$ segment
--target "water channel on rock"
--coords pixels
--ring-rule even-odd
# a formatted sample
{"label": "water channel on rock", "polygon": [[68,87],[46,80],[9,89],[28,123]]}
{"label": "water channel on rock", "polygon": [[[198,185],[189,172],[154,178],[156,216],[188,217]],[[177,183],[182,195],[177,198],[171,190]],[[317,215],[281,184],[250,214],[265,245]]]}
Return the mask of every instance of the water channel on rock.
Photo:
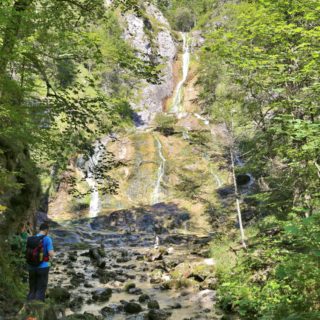
{"label": "water channel on rock", "polygon": [[[205,216],[200,212],[194,217],[179,201],[170,202],[163,187],[163,181],[167,171],[174,166],[181,155],[171,155],[178,146],[182,149],[188,147],[189,136],[187,126],[182,131],[181,137],[168,138],[142,128],[128,137],[126,142],[117,147],[120,161],[128,160],[129,165],[123,169],[124,196],[133,204],[126,209],[110,212],[104,210],[106,196],[100,195],[98,185],[101,181],[95,178],[94,171],[103,156],[103,149],[97,142],[93,155],[88,163],[86,182],[91,190],[90,206],[87,219],[60,221],[52,230],[54,241],[57,245],[58,256],[55,263],[50,284],[51,296],[57,287],[66,289],[71,295],[65,302],[66,306],[65,315],[89,313],[103,319],[162,320],[221,319],[215,307],[216,295],[215,262],[209,258],[209,244],[214,234]],[[171,110],[179,120],[183,117],[193,117],[203,123],[205,130],[211,130],[209,120],[197,113],[184,112],[183,89],[188,77],[190,62],[190,36],[186,33],[181,33],[183,42],[182,69],[182,77],[176,87]],[[224,182],[209,165],[202,164],[208,172],[208,180],[214,191],[222,186]],[[194,159],[185,164],[185,171],[195,172],[193,166],[199,166],[204,159],[199,157],[199,163]],[[102,147],[109,146],[110,138],[106,137],[101,141]],[[171,176],[171,181],[179,179],[179,175]],[[144,199],[149,199],[143,204],[137,204]]]}

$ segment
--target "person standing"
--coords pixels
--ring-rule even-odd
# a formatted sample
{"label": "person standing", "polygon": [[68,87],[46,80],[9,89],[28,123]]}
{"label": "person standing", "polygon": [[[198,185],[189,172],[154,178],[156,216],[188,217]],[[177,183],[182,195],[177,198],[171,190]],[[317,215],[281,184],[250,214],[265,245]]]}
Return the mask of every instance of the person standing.
{"label": "person standing", "polygon": [[48,282],[50,266],[50,260],[54,255],[53,241],[48,235],[49,231],[49,227],[48,223],[41,223],[38,234],[27,239],[26,252],[26,259],[28,264],[29,278],[29,292],[26,300],[37,300],[44,301]]}

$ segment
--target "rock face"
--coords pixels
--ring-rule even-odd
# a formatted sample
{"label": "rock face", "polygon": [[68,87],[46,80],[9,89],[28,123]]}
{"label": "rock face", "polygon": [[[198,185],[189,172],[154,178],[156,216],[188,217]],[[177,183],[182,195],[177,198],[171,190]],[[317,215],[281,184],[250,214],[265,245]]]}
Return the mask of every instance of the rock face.
{"label": "rock face", "polygon": [[[161,80],[161,84],[150,84],[145,81],[141,82],[141,89],[136,94],[136,98],[138,102],[132,104],[133,109],[136,110],[138,117],[137,125],[147,126],[153,119],[156,112],[162,112],[163,100],[172,95],[174,85],[173,76],[173,62],[177,53],[176,45],[170,31],[170,26],[160,10],[151,4],[146,4],[146,9],[147,17],[138,17],[134,14],[128,12],[125,16],[125,22],[126,26],[124,34],[124,37],[132,46],[136,50],[139,57],[146,61],[159,63],[164,65],[162,72]],[[153,25],[155,20],[157,25]]]}

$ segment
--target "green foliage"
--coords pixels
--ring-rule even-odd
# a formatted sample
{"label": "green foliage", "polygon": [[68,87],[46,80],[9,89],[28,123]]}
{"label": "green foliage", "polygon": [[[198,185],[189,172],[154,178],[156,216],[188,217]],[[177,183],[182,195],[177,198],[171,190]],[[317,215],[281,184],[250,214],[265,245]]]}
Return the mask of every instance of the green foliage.
{"label": "green foliage", "polygon": [[228,129],[232,129],[246,165],[240,171],[252,173],[258,184],[249,197],[255,202],[255,217],[263,220],[257,237],[249,237],[249,252],[237,257],[237,264],[230,273],[220,269],[220,304],[224,309],[236,311],[244,319],[319,319],[319,286],[316,280],[319,276],[319,213],[320,204],[319,183],[320,141],[319,137],[320,115],[317,103],[319,96],[318,79],[320,75],[318,48],[320,13],[317,1],[230,1],[217,4],[217,10],[207,21],[207,41],[202,53],[200,84],[203,89],[201,96],[204,108],[214,121],[225,123]]}
{"label": "green foliage", "polygon": [[158,131],[165,135],[170,135],[174,133],[174,127],[177,121],[175,117],[173,115],[169,115],[162,113],[158,113],[155,118],[155,123]]}
{"label": "green foliage", "polygon": [[[248,3],[244,2],[234,5],[226,5],[219,16],[212,20],[216,28],[208,34],[207,45],[203,53],[203,73],[200,81],[204,88],[202,96],[208,112],[214,114],[214,117],[230,126],[230,118],[235,121],[235,126],[244,132],[243,128],[246,124],[246,132],[239,135],[237,139],[245,141],[242,146],[247,159],[247,170],[264,179],[267,186],[264,203],[271,204],[280,212],[287,212],[294,206],[308,209],[311,213],[319,204],[318,160],[320,141],[316,133],[319,129],[319,108],[315,107],[314,102],[318,93],[318,85],[317,76],[320,72],[316,62],[318,58],[312,52],[315,38],[319,37],[319,11],[315,9],[316,4],[312,1],[310,6],[296,1],[286,5],[285,1],[275,4],[269,1]],[[283,185],[281,197],[278,193],[278,187],[281,180]]]}
{"label": "green foliage", "polygon": [[318,279],[320,275],[319,267],[320,259],[320,240],[319,236],[320,226],[320,215],[316,214],[311,217],[300,220],[294,214],[291,220],[287,222],[277,223],[280,229],[267,229],[268,224],[261,225],[260,235],[255,238],[249,250],[241,259],[231,273],[220,272],[220,277],[223,282],[219,288],[221,306],[225,309],[236,311],[245,319],[318,319],[320,312],[319,308],[320,290]]}
{"label": "green foliage", "polygon": [[186,32],[190,31],[194,26],[195,22],[194,21],[194,17],[190,9],[186,8],[178,8],[175,13],[173,19],[174,23],[173,27],[177,30],[179,31]]}
{"label": "green foliage", "polygon": [[[17,240],[14,239],[2,245],[1,249],[0,262],[0,308],[3,312],[10,311],[13,306],[18,309],[21,305],[26,296],[27,287],[25,281],[27,276],[25,268],[25,261],[23,251],[16,247],[15,246],[15,250],[11,250],[10,246],[15,245]],[[12,303],[8,304],[7,300],[8,302],[9,299]]]}

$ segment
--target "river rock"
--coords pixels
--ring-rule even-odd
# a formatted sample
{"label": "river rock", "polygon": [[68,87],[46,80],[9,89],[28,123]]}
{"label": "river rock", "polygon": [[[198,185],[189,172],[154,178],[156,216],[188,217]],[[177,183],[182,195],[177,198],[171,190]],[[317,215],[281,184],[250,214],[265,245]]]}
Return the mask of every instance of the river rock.
{"label": "river rock", "polygon": [[160,309],[160,305],[159,305],[158,301],[154,300],[150,300],[148,303],[148,309]]}
{"label": "river rock", "polygon": [[84,301],[84,298],[80,296],[79,296],[75,298],[69,303],[69,307],[72,311],[76,311],[80,309],[81,309],[82,306]]}
{"label": "river rock", "polygon": [[93,300],[99,302],[105,302],[109,300],[112,294],[112,289],[108,288],[104,289],[99,289],[94,292],[93,291],[92,298]]}
{"label": "river rock", "polygon": [[134,283],[130,283],[132,282],[126,284],[124,289],[125,289],[126,292],[129,292],[129,290],[134,289],[136,288],[136,284]]}
{"label": "river rock", "polygon": [[70,293],[67,289],[59,287],[55,287],[51,289],[50,288],[48,296],[55,302],[58,303],[64,303],[69,301],[70,297]]}
{"label": "river rock", "polygon": [[100,317],[86,312],[83,314],[76,314],[70,315],[62,319],[69,320],[104,320]]}
{"label": "river rock", "polygon": [[111,304],[100,310],[101,314],[105,317],[107,317],[113,314],[117,314],[123,311],[124,309],[123,305],[113,304]]}
{"label": "river rock", "polygon": [[150,300],[150,299],[149,295],[145,294],[141,294],[143,295],[140,295],[138,300],[139,300],[140,303],[144,303],[149,300]]}
{"label": "river rock", "polygon": [[171,315],[171,313],[167,311],[154,309],[151,309],[148,313],[148,320],[164,320],[168,319]]}
{"label": "river rock", "polygon": [[105,268],[106,264],[106,262],[102,259],[104,258],[100,255],[101,251],[101,248],[93,248],[89,249],[89,255],[90,257],[98,267],[102,269]]}
{"label": "river rock", "polygon": [[178,302],[174,303],[171,307],[173,309],[181,309],[182,307],[183,306],[179,303]]}
{"label": "river rock", "polygon": [[142,309],[141,305],[135,302],[128,302],[124,304],[124,310],[126,313],[133,314],[139,313],[143,310]]}
{"label": "river rock", "polygon": [[79,287],[81,283],[83,283],[85,280],[85,275],[81,273],[75,273],[77,274],[73,274],[71,279],[70,282],[74,287]]}

